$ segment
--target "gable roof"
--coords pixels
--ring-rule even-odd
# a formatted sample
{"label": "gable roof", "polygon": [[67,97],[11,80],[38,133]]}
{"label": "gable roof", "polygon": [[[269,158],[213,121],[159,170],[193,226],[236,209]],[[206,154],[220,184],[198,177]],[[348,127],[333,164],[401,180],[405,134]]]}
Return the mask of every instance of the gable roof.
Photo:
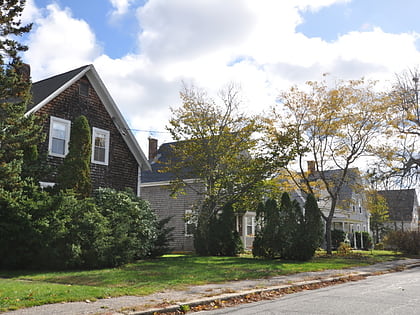
{"label": "gable roof", "polygon": [[32,84],[32,102],[28,107],[25,116],[36,112],[41,108],[52,100],[77,81],[84,76],[86,76],[99,97],[120,133],[139,165],[143,168],[151,170],[150,165],[129,127],[118,108],[99,76],[93,65],[86,65],[84,66],[40,81],[39,81]]}
{"label": "gable roof", "polygon": [[[173,154],[174,148],[183,141],[166,143],[165,143],[160,146],[158,150],[155,158],[150,162],[151,166],[151,170],[146,170],[141,173],[142,178],[141,180],[142,184],[145,183],[167,183],[176,178],[175,174],[168,172],[163,172],[167,162],[173,159]],[[190,170],[186,169],[182,171],[185,175],[184,179],[191,179],[191,177],[187,174],[191,174]]]}
{"label": "gable roof", "polygon": [[388,210],[390,215],[390,219],[397,221],[399,220],[410,221],[412,220],[413,210],[417,210],[418,203],[417,198],[416,189],[404,189],[402,190],[389,190],[377,191],[386,199],[388,206]]}
{"label": "gable roof", "polygon": [[[360,193],[363,189],[363,180],[361,176],[358,167],[354,168],[349,168],[347,171],[346,178],[345,178],[338,197],[338,202],[347,202],[356,194]],[[342,177],[343,173],[343,169],[335,169],[331,170],[327,170],[323,171],[323,175],[327,181],[333,183],[337,181]],[[316,172],[309,176],[309,180],[318,180],[322,177]]]}

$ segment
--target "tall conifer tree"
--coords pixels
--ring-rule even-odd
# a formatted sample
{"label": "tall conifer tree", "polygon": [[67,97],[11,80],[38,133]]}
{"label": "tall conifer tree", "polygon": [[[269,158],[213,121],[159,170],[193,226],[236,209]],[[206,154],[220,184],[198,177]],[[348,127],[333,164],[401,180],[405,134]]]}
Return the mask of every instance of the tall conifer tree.
{"label": "tall conifer tree", "polygon": [[[40,141],[40,127],[34,123],[34,116],[25,117],[27,106],[31,99],[30,90],[31,86],[29,70],[27,66],[23,65],[19,53],[28,50],[26,46],[19,43],[16,38],[30,31],[31,25],[22,26],[20,18],[25,4],[25,0],[6,0],[0,2],[0,189],[13,190],[18,189],[22,182],[21,177],[22,164],[25,150],[29,150],[34,151],[35,145]],[[33,154],[30,156],[37,156]]]}
{"label": "tall conifer tree", "polygon": [[69,147],[69,151],[59,171],[58,179],[58,187],[61,189],[73,189],[79,196],[84,197],[90,196],[92,189],[90,174],[91,146],[91,133],[89,124],[87,118],[83,115],[76,118],[72,126],[71,131]]}

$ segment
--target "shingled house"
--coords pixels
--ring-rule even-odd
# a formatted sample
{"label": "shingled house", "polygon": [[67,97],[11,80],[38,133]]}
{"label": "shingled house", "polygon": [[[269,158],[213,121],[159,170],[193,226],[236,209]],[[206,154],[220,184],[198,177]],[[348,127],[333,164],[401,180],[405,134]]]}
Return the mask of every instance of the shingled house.
{"label": "shingled house", "polygon": [[[174,239],[171,245],[174,251],[179,252],[189,252],[194,250],[193,241],[193,230],[195,224],[191,217],[194,208],[198,203],[202,201],[204,185],[196,178],[189,178],[187,174],[183,180],[186,184],[184,192],[175,196],[171,196],[171,181],[175,179],[174,174],[167,172],[163,172],[164,165],[170,159],[173,148],[178,142],[166,143],[161,145],[158,150],[157,140],[149,137],[149,159],[152,169],[151,171],[146,170],[142,171],[141,197],[150,202],[152,208],[159,218],[165,218],[170,217],[171,219],[168,225],[174,227],[173,236]],[[237,216],[236,223],[237,229],[246,248],[250,248],[254,239],[255,229],[255,212],[247,212]],[[184,173],[188,174],[188,170]]]}
{"label": "shingled house", "polygon": [[[332,222],[331,230],[343,230],[347,235],[348,239],[354,238],[354,232],[370,232],[369,219],[369,213],[366,205],[367,197],[365,191],[365,184],[358,168],[349,168],[339,194]],[[318,200],[318,206],[325,216],[328,216],[331,205],[331,199],[322,182],[319,174],[315,169],[314,162],[308,160],[308,167],[309,179],[315,188],[315,193]],[[334,187],[342,176],[344,170],[336,169],[323,171],[324,178],[330,183],[331,187]],[[292,194],[292,198],[297,199],[303,206],[304,202],[304,198],[302,194],[296,192]]]}
{"label": "shingled house", "polygon": [[[86,116],[92,129],[91,180],[94,188],[103,187],[109,187],[118,190],[129,188],[139,195],[140,189],[140,174],[142,169],[150,169],[150,165],[114,101],[100,78],[93,65],[88,65],[36,82],[32,84],[32,102],[28,108],[26,114],[42,115],[45,120],[43,130],[47,136],[45,142],[40,145],[39,152],[47,154],[47,162],[53,169],[62,163],[68,151],[72,121],[80,115]],[[42,180],[41,184],[45,186],[54,185],[57,172],[53,171]]]}
{"label": "shingled house", "polygon": [[203,188],[199,181],[195,179],[185,178],[184,181],[187,184],[184,189],[184,193],[172,197],[171,190],[171,180],[175,179],[174,174],[167,172],[163,172],[164,165],[171,156],[172,148],[177,143],[165,143],[158,148],[156,139],[149,138],[149,161],[151,166],[151,170],[143,170],[141,174],[141,197],[149,202],[153,211],[157,214],[160,219],[170,217],[169,226],[174,228],[172,235],[173,240],[170,245],[174,252],[190,252],[194,251],[193,238],[194,221],[190,219],[193,207],[202,200],[202,196],[200,192]]}
{"label": "shingled house", "polygon": [[388,207],[389,215],[389,220],[388,227],[394,230],[417,231],[419,228],[419,206],[417,194],[415,189],[405,189],[403,190],[383,190],[377,192],[380,194],[386,199]]}

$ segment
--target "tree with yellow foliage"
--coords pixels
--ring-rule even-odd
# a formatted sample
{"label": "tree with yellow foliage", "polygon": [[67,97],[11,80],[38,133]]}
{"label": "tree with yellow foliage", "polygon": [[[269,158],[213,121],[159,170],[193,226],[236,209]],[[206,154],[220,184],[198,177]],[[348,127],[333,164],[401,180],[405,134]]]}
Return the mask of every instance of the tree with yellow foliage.
{"label": "tree with yellow foliage", "polygon": [[[273,109],[273,114],[270,120],[272,128],[272,139],[275,143],[277,135],[286,131],[293,132],[295,136],[295,146],[297,150],[297,160],[295,165],[289,164],[286,169],[287,182],[292,182],[299,191],[305,196],[312,194],[319,198],[328,199],[329,210],[321,214],[325,221],[327,253],[331,253],[331,232],[332,222],[341,191],[345,184],[349,182],[349,177],[352,173],[351,169],[361,157],[371,151],[375,137],[379,134],[384,126],[383,115],[383,110],[387,97],[382,93],[377,93],[374,82],[362,79],[358,80],[339,81],[329,85],[326,80],[319,82],[307,82],[305,88],[294,87],[280,94],[280,104]],[[308,160],[313,161],[308,172],[306,165]],[[332,169],[337,171],[331,176]]]}
{"label": "tree with yellow foliage", "polygon": [[390,93],[389,94],[389,106],[384,117],[388,122],[388,132],[393,140],[393,148],[388,148],[378,151],[378,155],[381,159],[376,168],[375,173],[372,174],[372,179],[386,181],[385,187],[393,186],[402,187],[400,186],[409,187],[414,185],[419,181],[420,153],[419,147],[420,133],[420,102],[419,104],[420,74],[419,69],[414,68],[405,71],[397,75]]}
{"label": "tree with yellow foliage", "polygon": [[386,223],[389,222],[389,216],[388,205],[385,197],[380,194],[376,191],[369,191],[368,196],[368,201],[367,206],[371,216],[370,219],[370,225],[373,232],[373,237],[375,244],[379,243],[381,239],[382,234],[386,232]]}
{"label": "tree with yellow foliage", "polygon": [[[196,206],[194,213],[198,223],[195,235],[196,251],[200,254],[206,255],[210,253],[209,249],[210,233],[209,227],[223,207],[229,204],[239,207],[238,204],[248,204],[252,201],[255,190],[275,171],[275,165],[285,165],[291,158],[289,154],[287,136],[276,144],[284,149],[273,159],[265,158],[260,144],[263,127],[258,117],[245,114],[240,109],[241,102],[239,90],[233,83],[219,92],[219,99],[215,100],[207,95],[205,91],[194,87],[186,87],[179,93],[183,104],[178,108],[172,110],[172,117],[167,128],[177,142],[172,148],[169,160],[165,163],[164,170],[173,174],[172,186],[173,192],[182,191],[183,187],[192,184],[186,179],[196,179],[204,189],[195,190],[202,195],[202,202]],[[193,189],[197,186],[189,186]]]}

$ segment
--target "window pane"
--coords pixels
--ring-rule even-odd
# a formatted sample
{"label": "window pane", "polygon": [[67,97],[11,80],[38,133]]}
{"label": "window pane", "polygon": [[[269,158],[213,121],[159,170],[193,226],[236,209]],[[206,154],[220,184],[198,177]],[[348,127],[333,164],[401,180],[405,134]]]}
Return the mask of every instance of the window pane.
{"label": "window pane", "polygon": [[95,146],[94,151],[94,160],[96,161],[105,162],[105,147],[99,147]]}
{"label": "window pane", "polygon": [[105,148],[106,144],[104,143],[106,143],[105,139],[106,139],[105,135],[101,134],[97,135],[96,134],[95,141],[95,147],[100,147]]}
{"label": "window pane", "polygon": [[193,235],[194,233],[195,228],[195,224],[191,223],[187,223],[186,226],[186,235]]}
{"label": "window pane", "polygon": [[64,139],[52,138],[52,145],[51,149],[52,153],[64,155],[65,153],[65,141]]}
{"label": "window pane", "polygon": [[255,234],[253,232],[253,218],[251,217],[246,217],[246,223],[247,235],[251,235]]}
{"label": "window pane", "polygon": [[107,163],[108,156],[107,158],[108,151],[109,139],[109,134],[104,131],[96,129],[94,129],[93,146],[93,162],[106,163]]}
{"label": "window pane", "polygon": [[66,128],[65,124],[60,123],[56,122],[53,122],[53,127],[52,136],[55,138],[61,139],[65,139],[66,137]]}

